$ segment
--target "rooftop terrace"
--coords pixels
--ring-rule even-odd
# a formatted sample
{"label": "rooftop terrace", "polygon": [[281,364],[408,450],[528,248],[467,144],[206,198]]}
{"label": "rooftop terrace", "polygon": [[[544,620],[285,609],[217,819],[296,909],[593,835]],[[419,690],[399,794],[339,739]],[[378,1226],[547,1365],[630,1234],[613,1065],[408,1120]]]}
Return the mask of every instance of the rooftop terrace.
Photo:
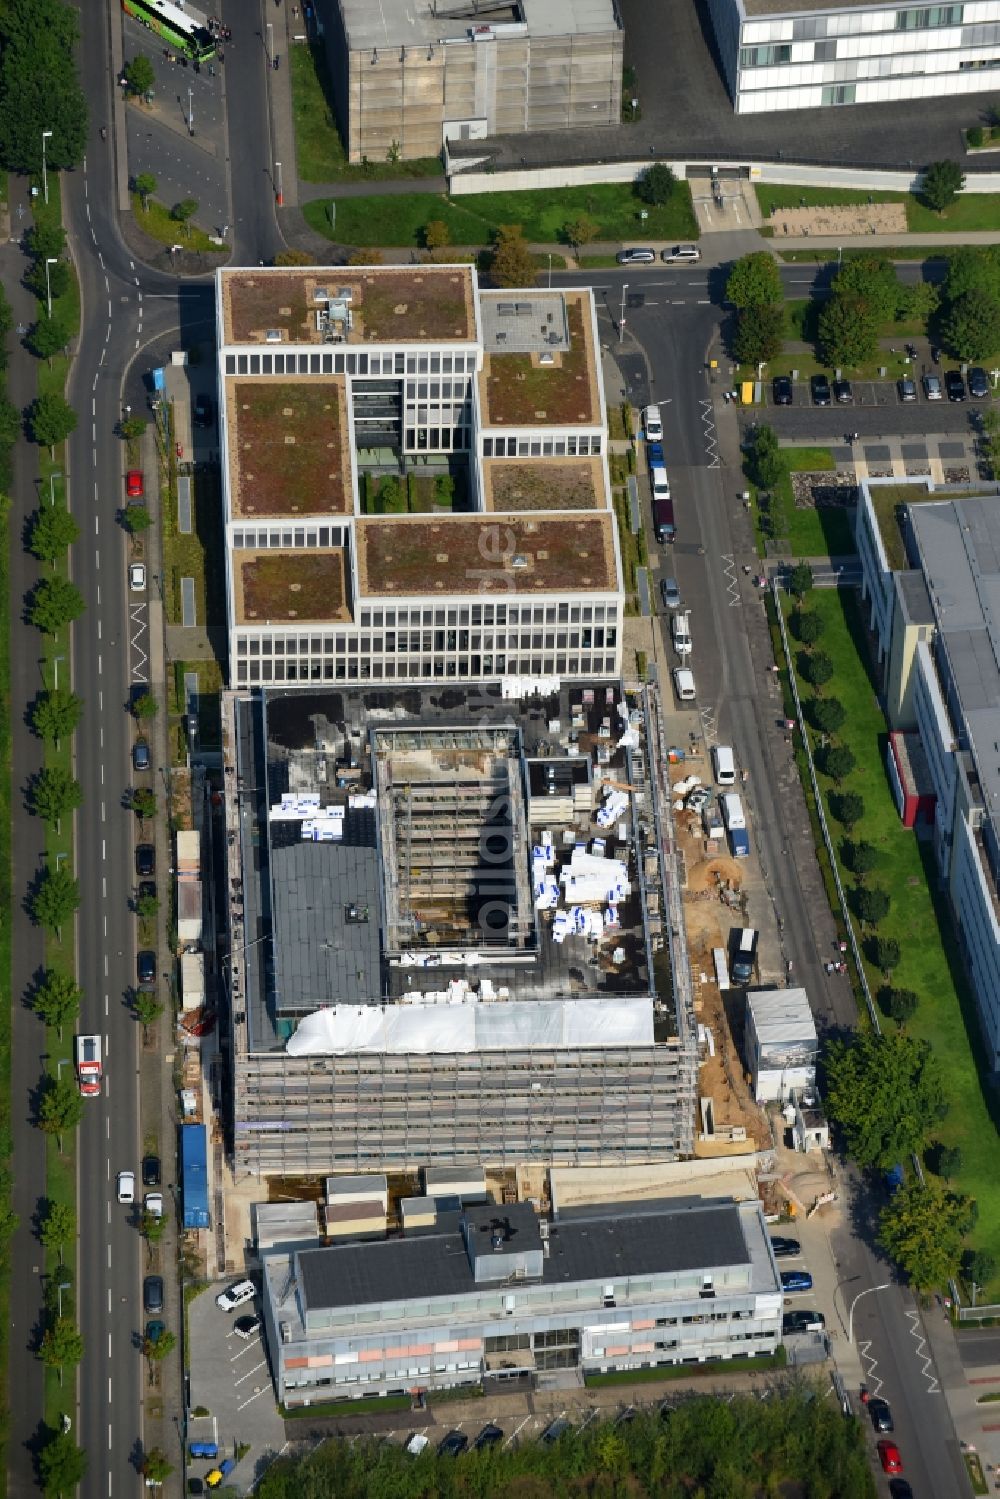
{"label": "rooftop terrace", "polygon": [[292,621],[335,621],[348,619],[344,552],[340,549],[305,550],[236,551],[232,553],[236,619],[240,623],[286,623]]}
{"label": "rooftop terrace", "polygon": [[555,425],[566,426],[592,426],[600,421],[600,404],[595,352],[592,341],[590,319],[585,313],[585,301],[581,295],[566,294],[565,305],[569,347],[561,351],[555,348],[548,352],[487,353],[479,378],[484,427]]}
{"label": "rooftop terrace", "polygon": [[607,505],[601,458],[587,457],[573,459],[551,458],[522,462],[492,459],[482,460],[486,510],[517,512],[556,510],[586,510],[605,509]]}
{"label": "rooftop terrace", "polygon": [[[317,311],[346,289],[350,294],[351,325],[340,342],[348,344],[472,341],[476,333],[472,268],[462,266],[422,266],[413,269],[395,268],[318,267],[298,270],[264,268],[235,270],[221,273],[225,340],[229,344],[331,345],[317,325]],[[281,334],[280,341],[268,337],[268,332]]]}
{"label": "rooftop terrace", "polygon": [[231,504],[234,517],[346,514],[350,507],[350,444],[342,377],[290,379],[281,376],[229,381],[226,386],[229,432]]}
{"label": "rooftop terrace", "polygon": [[940,503],[944,496],[930,489],[923,483],[904,484],[886,483],[874,483],[868,486],[889,568],[893,571],[908,569],[911,565],[907,556],[901,520],[905,506],[931,502]]}
{"label": "rooftop terrace", "polygon": [[445,517],[430,522],[414,516],[358,521],[359,589],[362,595],[394,596],[536,592],[614,591],[617,586],[617,569],[611,515],[531,519],[515,514],[498,515],[486,521],[478,515]]}

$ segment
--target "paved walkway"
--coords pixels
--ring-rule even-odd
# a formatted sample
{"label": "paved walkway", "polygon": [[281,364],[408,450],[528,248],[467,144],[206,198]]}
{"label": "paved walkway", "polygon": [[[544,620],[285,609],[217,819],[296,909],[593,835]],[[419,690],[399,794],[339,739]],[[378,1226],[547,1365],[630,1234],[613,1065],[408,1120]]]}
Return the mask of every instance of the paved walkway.
{"label": "paved walkway", "polygon": [[933,232],[844,236],[813,236],[797,237],[781,235],[765,239],[765,246],[776,251],[812,250],[827,249],[834,251],[841,249],[878,249],[911,246],[939,250],[942,257],[955,245],[987,245],[1000,243],[1000,229],[987,231],[950,232],[937,234]]}

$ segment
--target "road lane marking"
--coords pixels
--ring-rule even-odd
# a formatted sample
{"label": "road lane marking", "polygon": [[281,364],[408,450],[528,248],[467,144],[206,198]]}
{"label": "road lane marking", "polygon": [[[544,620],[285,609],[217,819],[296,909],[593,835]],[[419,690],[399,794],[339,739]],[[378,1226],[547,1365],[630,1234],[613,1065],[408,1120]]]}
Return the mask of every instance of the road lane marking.
{"label": "road lane marking", "polygon": [[106,821],[106,805],[102,800],[101,805],[101,819],[102,823]]}
{"label": "road lane marking", "polygon": [[[110,1117],[106,1117],[106,1138],[110,1140]],[[108,1248],[110,1256],[110,1244]]]}
{"label": "road lane marking", "polygon": [[97,620],[97,636],[100,641],[102,638],[102,623],[100,619]]}
{"label": "road lane marking", "polygon": [[106,840],[102,838],[102,860],[106,860]]}
{"label": "road lane marking", "polygon": [[108,1017],[109,1013],[109,997],[106,993],[105,998],[105,1016]]}
{"label": "road lane marking", "polygon": [[[112,1380],[110,1374],[108,1377],[108,1402],[110,1406],[112,1403]],[[110,1334],[109,1336],[109,1344],[110,1342]]]}
{"label": "road lane marking", "polygon": [[109,1450],[112,1450],[112,1427],[109,1421],[108,1428],[108,1446]]}
{"label": "road lane marking", "polygon": [[941,1388],[935,1374],[929,1371],[933,1369],[933,1360],[927,1349],[927,1343],[919,1324],[919,1313],[915,1311],[908,1311],[904,1314],[910,1322],[910,1335],[915,1339],[916,1345],[915,1351],[918,1359],[922,1364],[922,1373],[928,1384],[927,1393],[941,1394]]}
{"label": "road lane marking", "polygon": [[237,1387],[246,1380],[261,1369],[267,1367],[267,1360],[263,1359],[259,1363],[238,1379],[234,1381],[234,1387]]}
{"label": "road lane marking", "polygon": [[[108,1334],[108,1358],[111,1359],[112,1355],[112,1336],[110,1332]],[[109,1264],[110,1262],[110,1248],[109,1250]],[[110,1378],[109,1383],[110,1385]]]}

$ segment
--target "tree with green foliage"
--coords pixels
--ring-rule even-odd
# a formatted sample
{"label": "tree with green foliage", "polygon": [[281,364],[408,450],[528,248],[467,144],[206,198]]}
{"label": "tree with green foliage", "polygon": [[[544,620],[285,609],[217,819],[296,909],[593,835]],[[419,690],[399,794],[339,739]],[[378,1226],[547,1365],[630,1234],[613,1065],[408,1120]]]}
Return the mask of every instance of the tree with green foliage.
{"label": "tree with green foliage", "polygon": [[5,397],[0,394],[0,447],[11,448],[21,435],[23,422],[21,412]]}
{"label": "tree with green foliage", "polygon": [[423,237],[425,247],[433,254],[451,245],[451,232],[447,223],[440,219],[432,219],[424,226]]}
{"label": "tree with green foliage", "polygon": [[51,368],[51,359],[63,351],[69,342],[72,335],[68,322],[64,316],[55,313],[51,316],[41,317],[33,324],[25,339],[28,350],[38,358],[47,360]]}
{"label": "tree with green foliage", "polygon": [[832,660],[827,653],[819,650],[799,653],[797,663],[799,674],[815,688],[820,688],[831,679],[834,673],[834,666]]}
{"label": "tree with green foliage", "polygon": [[118,429],[120,436],[127,440],[138,440],[144,436],[148,426],[147,422],[143,417],[130,416],[120,421]]}
{"label": "tree with green foliage", "polygon": [[995,299],[1000,299],[1000,245],[983,246],[962,246],[952,249],[948,255],[947,268],[943,291],[945,304],[952,304],[966,292],[974,291],[983,293]]}
{"label": "tree with green foliage", "polygon": [[29,798],[31,812],[50,825],[55,825],[58,831],[63,816],[79,807],[84,799],[81,784],[67,769],[57,764],[45,767],[34,776],[30,785]]}
{"label": "tree with green foliage", "polygon": [[880,1214],[878,1242],[903,1271],[916,1290],[923,1292],[946,1288],[948,1281],[957,1274],[961,1260],[963,1240],[974,1223],[973,1200],[964,1194],[953,1192],[932,1177],[922,1183],[915,1177],[900,1186]]}
{"label": "tree with green foliage", "polygon": [[83,708],[82,699],[64,687],[41,693],[36,699],[30,713],[32,730],[44,743],[51,744],[58,748],[62,739],[70,737],[78,726]]}
{"label": "tree with green foliage", "polygon": [[879,255],[862,255],[845,261],[832,283],[831,290],[835,297],[864,300],[869,306],[879,323],[888,323],[897,317],[903,291],[894,265],[891,260]]}
{"label": "tree with green foliage", "polygon": [[786,319],[784,307],[780,305],[756,304],[738,310],[732,348],[734,357],[741,365],[756,365],[774,360],[781,352],[786,334]]}
{"label": "tree with green foliage", "polygon": [[38,878],[30,895],[28,904],[32,919],[45,929],[58,934],[64,924],[78,908],[80,901],[79,883],[66,867],[59,865],[55,867],[47,866]]}
{"label": "tree with green foliage", "polygon": [[877,848],[867,841],[845,841],[841,847],[841,858],[846,867],[861,880],[876,867],[879,857]]}
{"label": "tree with green foliage", "polygon": [[144,1207],[140,1222],[140,1230],[150,1250],[161,1242],[166,1229],[166,1217],[161,1213],[156,1215]]}
{"label": "tree with green foliage", "polygon": [[582,211],[577,217],[566,223],[563,230],[566,241],[573,249],[575,254],[579,256],[581,249],[588,245],[598,238],[600,231],[600,224],[590,215]]}
{"label": "tree with green foliage", "polygon": [[145,54],[139,53],[124,66],[123,71],[127,90],[131,95],[138,96],[145,95],[153,89],[156,81],[156,76],[152,62]]}
{"label": "tree with green foliage", "polygon": [[859,920],[867,927],[874,927],[880,924],[888,914],[892,899],[887,891],[877,886],[867,887],[859,884],[852,892],[852,906]]}
{"label": "tree with green foliage", "polygon": [[144,1046],[149,1044],[150,1032],[157,1019],[162,1015],[164,1007],[154,990],[139,989],[134,992],[132,1009],[136,1019],[142,1027]]}
{"label": "tree with green foliage", "polygon": [[61,1039],[63,1026],[72,1024],[78,1016],[84,995],[72,976],[57,969],[51,968],[46,970],[32,997],[32,1009],[46,1025],[57,1027]]}
{"label": "tree with green foliage", "polygon": [[743,256],[732,265],[726,282],[725,299],[740,310],[751,307],[776,306],[783,304],[785,294],[778,263],[774,255],[766,251],[757,251]]}
{"label": "tree with green foliage", "polygon": [[122,514],[123,524],[132,536],[140,535],[152,525],[152,518],[147,507],[142,504],[132,503],[128,504]]}
{"label": "tree with green foliage", "polygon": [[803,645],[811,646],[817,642],[825,628],[825,622],[822,616],[798,606],[791,616],[790,621],[792,633]]}
{"label": "tree with green foliage", "polygon": [[64,504],[42,504],[35,512],[31,520],[29,547],[33,555],[40,560],[53,564],[65,555],[66,550],[78,540],[80,532],[77,522]]}
{"label": "tree with green foliage", "polygon": [[176,1348],[177,1342],[176,1335],[169,1331],[165,1331],[155,1338],[150,1338],[147,1333],[143,1340],[142,1351],[144,1357],[151,1363],[157,1363],[162,1361]]}
{"label": "tree with green foliage", "polygon": [[75,1078],[61,1073],[56,1079],[48,1075],[44,1080],[39,1092],[38,1107],[38,1126],[43,1132],[58,1136],[60,1151],[62,1135],[69,1130],[76,1128],[82,1115],[83,1102]]}
{"label": "tree with green foliage", "polygon": [[676,176],[672,169],[663,162],[655,162],[642,172],[635,185],[635,192],[640,200],[653,206],[661,206],[667,203],[673,195],[676,185]]}
{"label": "tree with green foliage", "polygon": [[918,1006],[918,996],[913,990],[897,988],[885,984],[878,992],[878,1003],[883,1012],[898,1024],[903,1025],[913,1018]]}
{"label": "tree with green foliage", "polygon": [[84,1349],[83,1339],[76,1325],[71,1319],[64,1317],[57,1319],[44,1333],[40,1347],[40,1356],[43,1362],[50,1367],[62,1368],[79,1364],[82,1360]]}
{"label": "tree with green foliage", "polygon": [[853,792],[842,792],[832,794],[830,798],[830,808],[833,816],[848,832],[863,819],[865,811],[863,798],[860,794]]}
{"label": "tree with green foliage", "polygon": [[32,263],[25,275],[24,280],[27,287],[32,290],[38,299],[47,303],[49,297],[57,299],[68,291],[71,279],[70,267],[64,259],[57,259],[50,265],[44,260],[39,260]]}
{"label": "tree with green foliage", "polygon": [[0,166],[16,173],[38,175],[42,166],[42,131],[51,131],[45,142],[45,161],[49,172],[76,167],[83,159],[87,136],[87,105],[76,75],[75,51],[80,29],[77,9],[61,0],[6,0],[0,12]]}
{"label": "tree with green foliage", "polygon": [[141,1466],[141,1471],[146,1481],[147,1486],[160,1487],[174,1470],[165,1453],[161,1448],[155,1447],[144,1456]]}
{"label": "tree with green foliage", "polygon": [[808,562],[798,562],[792,569],[787,581],[788,592],[797,599],[801,601],[804,596],[811,591],[813,584],[813,576],[811,567]]}
{"label": "tree with green foliage", "polygon": [[156,816],[157,806],[157,800],[155,792],[150,787],[139,787],[133,790],[131,801],[132,810],[141,821],[149,820]]}
{"label": "tree with green foliage", "polygon": [[855,755],[848,746],[834,744],[827,746],[820,751],[817,758],[821,771],[839,786],[854,770],[856,763]]}
{"label": "tree with green foliage", "polygon": [[54,635],[63,627],[82,616],[85,610],[85,603],[82,595],[76,585],[58,574],[39,581],[32,593],[27,612],[29,622],[45,634]]}
{"label": "tree with green foliage", "polygon": [[991,1282],[996,1272],[997,1262],[993,1253],[985,1249],[965,1250],[962,1257],[962,1276],[968,1282],[973,1283],[980,1289]]}
{"label": "tree with green foliage", "polygon": [[58,1251],[60,1264],[62,1264],[65,1250],[75,1243],[77,1232],[77,1219],[74,1207],[68,1203],[62,1203],[50,1199],[46,1202],[39,1226],[39,1238],[44,1247]]}
{"label": "tree with green foliage", "polygon": [[888,977],[898,965],[901,953],[899,941],[894,938],[877,935],[868,939],[866,943],[866,951],[870,961],[884,974]]}
{"label": "tree with green foliage", "polygon": [[775,488],[785,473],[786,467],[780,451],[779,441],[774,429],[766,424],[760,424],[754,432],[748,457],[748,473],[752,480],[759,488],[767,490]]}
{"label": "tree with green foliage", "polygon": [[67,243],[65,229],[57,219],[48,218],[35,223],[28,231],[26,237],[26,246],[29,253],[35,260],[58,259],[63,256]]}
{"label": "tree with green foliage", "polygon": [[891,1032],[878,1036],[871,1030],[854,1032],[849,1039],[835,1039],[828,1044],[825,1055],[826,1090],[825,1099],[829,1115],[843,1130],[849,1153],[862,1168],[887,1167],[920,1149],[931,1126],[942,1119],[947,1110],[940,1065],[927,1043],[902,1032]]}
{"label": "tree with green foliage", "polygon": [[88,1460],[86,1451],[78,1447],[67,1432],[59,1431],[50,1434],[38,1454],[38,1466],[42,1489],[48,1499],[72,1499],[87,1470]]}
{"label": "tree with green foliage", "polygon": [[131,710],[136,720],[141,721],[150,720],[156,716],[159,710],[158,701],[150,691],[146,690],[138,694],[132,699]]}
{"label": "tree with green foliage", "polygon": [[846,720],[846,710],[838,698],[814,697],[809,705],[809,715],[816,729],[823,734],[828,735],[836,734]]}
{"label": "tree with green foliage", "polygon": [[40,446],[48,447],[51,455],[56,445],[64,441],[77,427],[77,415],[63,396],[55,392],[48,392],[36,397],[29,410],[27,417],[27,427],[30,438]]}
{"label": "tree with green foliage", "polygon": [[954,202],[965,186],[965,176],[958,162],[946,159],[930,163],[925,172],[918,194],[930,208],[941,213]]}
{"label": "tree with green foliage", "polygon": [[494,284],[501,287],[531,287],[536,279],[536,269],[532,255],[523,236],[521,226],[516,224],[504,224],[497,227],[490,255],[489,274]]}
{"label": "tree with green foliage", "polygon": [[949,304],[941,323],[941,334],[944,344],[958,360],[973,362],[990,359],[1000,353],[1000,301],[985,292],[970,291],[962,294]]}
{"label": "tree with green foliage", "polygon": [[198,202],[192,198],[186,198],[175,203],[170,211],[170,216],[184,228],[186,234],[190,236],[190,222],[198,210]]}
{"label": "tree with green foliage", "polygon": [[157,186],[157,179],[151,172],[141,172],[135,176],[133,185],[135,191],[139,196],[143,211],[148,208],[150,198],[155,193]]}
{"label": "tree with green foliage", "polygon": [[934,1152],[934,1160],[933,1169],[937,1175],[946,1180],[953,1180],[961,1174],[963,1162],[963,1157],[961,1147],[957,1145],[947,1145],[939,1142]]}
{"label": "tree with green foliage", "polygon": [[856,368],[873,360],[878,352],[879,318],[871,303],[861,297],[833,296],[821,306],[818,318],[818,333],[820,350],[823,361],[830,366]]}
{"label": "tree with green foliage", "polygon": [[151,920],[157,915],[160,903],[156,896],[149,894],[143,894],[136,899],[135,906],[136,913],[142,921]]}

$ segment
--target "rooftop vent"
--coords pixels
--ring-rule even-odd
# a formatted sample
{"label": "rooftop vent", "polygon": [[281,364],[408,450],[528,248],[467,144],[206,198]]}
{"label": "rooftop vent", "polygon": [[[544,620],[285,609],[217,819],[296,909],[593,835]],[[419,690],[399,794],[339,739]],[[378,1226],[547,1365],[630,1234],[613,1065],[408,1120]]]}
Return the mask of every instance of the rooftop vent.
{"label": "rooftop vent", "polygon": [[272,329],[266,330],[265,336],[266,343],[277,343],[282,341],[283,333],[281,329]]}
{"label": "rooftop vent", "polygon": [[514,556],[512,563],[512,568],[518,570],[527,568],[527,559],[522,553]]}
{"label": "rooftop vent", "polygon": [[329,300],[328,288],[318,286],[313,289],[313,301],[317,303],[325,302]]}

